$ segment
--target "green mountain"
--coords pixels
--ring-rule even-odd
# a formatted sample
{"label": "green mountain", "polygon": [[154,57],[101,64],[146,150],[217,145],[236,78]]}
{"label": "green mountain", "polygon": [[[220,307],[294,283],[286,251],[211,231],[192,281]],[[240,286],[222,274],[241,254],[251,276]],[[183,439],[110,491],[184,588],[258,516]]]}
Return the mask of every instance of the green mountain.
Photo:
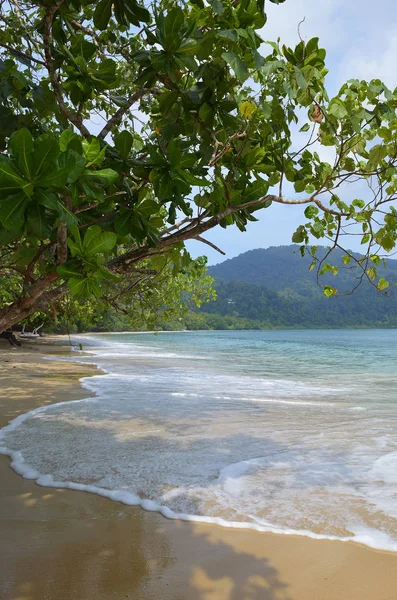
{"label": "green mountain", "polygon": [[[365,279],[353,294],[349,294],[359,281],[359,271],[343,264],[341,251],[333,255],[331,264],[339,266],[339,273],[335,276],[328,272],[320,278],[320,284],[333,285],[341,295],[326,298],[317,282],[315,270],[309,271],[311,256],[301,257],[298,246],[291,245],[250,251],[209,268],[209,274],[216,280],[217,300],[203,307],[187,326],[193,328],[214,328],[218,329],[284,327],[397,327],[397,288],[394,284],[397,280],[397,261],[388,259],[385,266],[379,267],[379,276],[387,278],[390,283],[387,293],[380,293]],[[326,249],[319,249],[319,257],[324,256]]]}
{"label": "green mountain", "polygon": [[[317,283],[315,270],[308,271],[313,258],[307,255],[302,257],[298,245],[290,245],[252,250],[214,266],[208,267],[209,274],[217,280],[228,282],[237,281],[255,285],[280,292],[286,297],[319,297],[323,295],[321,289]],[[337,288],[339,293],[348,293],[357,285],[360,270],[352,267],[352,261],[349,266],[344,266],[342,260],[343,252],[335,250],[327,261],[339,267],[339,273],[335,276],[329,273],[320,277],[319,283],[323,285],[327,284]],[[388,259],[385,267],[379,267],[379,276],[385,277],[392,283],[397,282],[397,261]],[[370,289],[371,296],[377,296],[377,291],[365,279],[357,290],[356,295],[367,294]],[[326,248],[319,248],[318,253],[319,259],[325,255]],[[357,258],[362,257],[357,253],[352,254]]]}

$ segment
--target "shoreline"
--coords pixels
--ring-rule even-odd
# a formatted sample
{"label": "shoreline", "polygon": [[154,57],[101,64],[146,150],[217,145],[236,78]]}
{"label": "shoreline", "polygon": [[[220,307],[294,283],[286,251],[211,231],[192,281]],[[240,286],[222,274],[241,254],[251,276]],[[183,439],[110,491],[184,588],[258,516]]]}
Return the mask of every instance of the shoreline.
{"label": "shoreline", "polygon": [[[0,487],[0,557],[4,566],[5,582],[0,584],[5,599],[37,600],[42,597],[80,600],[130,597],[145,600],[150,598],[231,600],[268,598],[273,600],[366,599],[391,600],[397,598],[397,553],[373,549],[355,543],[312,539],[291,534],[283,535],[190,522],[167,520],[157,513],[143,511],[96,495],[49,487],[40,487],[31,481],[21,478],[10,469],[8,457],[0,456],[0,480],[5,484]],[[61,401],[86,398],[91,394],[78,383],[81,377],[100,373],[92,366],[76,362],[46,361],[40,357],[51,348],[46,344],[25,344],[22,350],[12,351],[0,346],[0,373],[3,382],[0,404],[0,427],[6,425],[8,421],[35,408]],[[141,568],[124,574],[120,585],[120,569],[103,558],[104,539],[108,557],[116,555],[121,562],[132,555]],[[87,552],[90,558],[90,582],[96,582],[90,589],[86,574],[80,573],[78,560],[87,562]],[[104,589],[100,580],[103,561],[107,564],[107,572],[112,584]],[[40,524],[39,544],[29,537],[34,524]],[[48,558],[55,554],[49,565],[42,562],[44,551]],[[70,568],[66,581],[63,565],[65,559]],[[61,354],[66,351],[59,346],[52,351]],[[71,556],[77,546],[82,548],[75,557]],[[65,519],[70,530],[64,531]],[[21,563],[20,551],[25,557]],[[53,537],[54,532],[64,535]]]}

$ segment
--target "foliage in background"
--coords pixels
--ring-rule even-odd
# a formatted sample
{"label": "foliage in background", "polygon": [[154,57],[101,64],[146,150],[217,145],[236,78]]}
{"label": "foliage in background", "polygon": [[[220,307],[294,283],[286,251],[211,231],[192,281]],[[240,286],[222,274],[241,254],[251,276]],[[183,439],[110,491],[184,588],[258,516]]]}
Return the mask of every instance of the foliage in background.
{"label": "foliage in background", "polygon": [[[365,250],[363,259],[346,252],[344,262],[354,264],[361,278],[367,278],[382,292],[390,283],[378,273],[381,253],[393,250],[397,237],[397,212],[393,205],[397,193],[396,94],[379,81],[348,81],[334,98],[329,98],[323,83],[326,75],[325,54],[316,37],[291,49],[278,42],[265,42],[259,31],[266,25],[265,0],[158,1],[145,7],[134,0],[111,3],[106,0],[47,0],[38,2],[11,0],[1,3],[0,78],[0,265],[2,276],[15,278],[15,290],[0,311],[0,331],[39,311],[46,311],[68,292],[77,300],[106,298],[108,286],[139,286],[151,270],[154,281],[165,267],[184,274],[191,264],[183,242],[189,238],[206,242],[202,235],[213,227],[235,225],[243,231],[259,209],[269,209],[272,203],[307,205],[304,224],[294,234],[293,241],[304,246],[314,238],[330,240],[330,249],[344,248],[343,235],[353,233],[360,236]],[[316,258],[316,247],[311,247],[313,270],[337,272],[327,256]],[[324,285],[326,295],[334,295],[337,287]]]}
{"label": "foliage in background", "polygon": [[94,331],[121,331],[162,329],[167,327],[167,323],[172,323],[174,328],[183,330],[185,317],[193,307],[197,309],[203,304],[215,300],[216,295],[213,289],[213,279],[205,274],[206,268],[205,260],[201,259],[192,263],[187,273],[178,273],[173,275],[170,268],[166,269],[154,281],[149,273],[147,281],[141,280],[138,286],[121,293],[119,287],[107,289],[103,298],[95,301],[87,300],[83,302],[67,296],[60,301],[56,319],[48,318],[45,324],[45,330],[60,333]]}

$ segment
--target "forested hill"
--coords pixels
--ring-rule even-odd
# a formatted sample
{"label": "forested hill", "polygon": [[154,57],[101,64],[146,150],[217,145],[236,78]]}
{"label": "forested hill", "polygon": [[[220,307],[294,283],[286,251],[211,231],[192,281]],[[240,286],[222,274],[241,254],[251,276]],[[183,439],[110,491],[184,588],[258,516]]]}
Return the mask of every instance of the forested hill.
{"label": "forested hill", "polygon": [[[311,327],[397,327],[397,288],[394,284],[397,280],[397,260],[386,260],[386,267],[379,268],[379,275],[388,278],[390,285],[387,295],[379,293],[367,280],[351,295],[326,297],[317,284],[315,271],[308,271],[311,260],[309,256],[302,258],[298,246],[291,245],[253,250],[209,268],[209,274],[214,278],[218,297],[216,301],[202,307],[199,313],[188,326],[192,328],[216,328]],[[328,273],[321,278],[322,282],[336,287],[340,292],[350,292],[357,282],[357,272],[341,268],[337,276]],[[341,253],[334,255],[332,263],[342,267]]]}
{"label": "forested hill", "polygon": [[[281,292],[283,296],[302,297],[314,296],[321,297],[323,293],[317,284],[315,271],[308,271],[312,258],[307,255],[302,257],[298,245],[290,245],[252,250],[214,266],[209,267],[208,272],[216,281],[233,282],[242,282]],[[329,273],[321,277],[320,283],[333,285],[341,292],[349,292],[357,282],[358,270],[343,266],[341,258],[343,253],[336,250],[328,260],[339,267],[339,272],[336,277]],[[386,268],[378,267],[379,275],[387,278],[393,285],[397,280],[397,261],[388,259],[386,263]],[[372,297],[378,294],[368,282],[364,283],[357,291],[358,295],[367,294],[369,289]],[[326,250],[320,248],[318,252],[319,258]],[[361,256],[355,253],[356,259]]]}

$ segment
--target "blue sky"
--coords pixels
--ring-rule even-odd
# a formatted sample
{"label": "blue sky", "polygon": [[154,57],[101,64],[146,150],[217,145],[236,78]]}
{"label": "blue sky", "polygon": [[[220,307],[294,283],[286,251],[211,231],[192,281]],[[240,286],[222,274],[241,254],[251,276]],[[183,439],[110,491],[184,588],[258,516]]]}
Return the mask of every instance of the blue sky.
{"label": "blue sky", "polygon": [[[397,0],[349,0],[286,0],[284,4],[277,6],[267,1],[268,22],[262,32],[262,37],[267,40],[274,40],[280,35],[281,42],[293,46],[299,42],[297,28],[300,21],[306,18],[300,28],[301,36],[307,40],[313,37],[319,37],[321,46],[327,50],[327,67],[329,71],[327,86],[330,94],[336,93],[345,80],[352,78],[367,79],[380,78],[393,90],[397,85]],[[209,264],[217,263],[251,249],[291,243],[291,235],[298,225],[305,221],[302,207],[277,205],[257,213],[260,222],[249,224],[246,232],[242,233],[233,226],[225,230],[218,228],[207,234],[206,238],[216,244],[226,253],[225,257],[199,242],[192,241],[187,244],[192,256],[207,255]],[[359,246],[352,241],[348,247],[359,250]]]}

